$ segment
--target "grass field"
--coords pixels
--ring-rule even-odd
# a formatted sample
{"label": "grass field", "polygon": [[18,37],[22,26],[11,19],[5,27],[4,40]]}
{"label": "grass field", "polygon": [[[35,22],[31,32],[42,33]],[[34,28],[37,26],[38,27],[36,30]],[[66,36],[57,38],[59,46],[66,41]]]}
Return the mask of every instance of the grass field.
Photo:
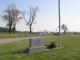
{"label": "grass field", "polygon": [[30,37],[39,36],[39,34],[35,34],[31,35],[27,34],[15,33],[16,34],[10,33],[12,34],[6,33],[0,33],[0,39],[7,38],[17,38],[22,37],[26,37],[30,36],[28,37],[32,36]]}
{"label": "grass field", "polygon": [[19,34],[10,34],[6,33],[8,34],[2,33],[0,33],[0,38],[14,38],[19,37]]}
{"label": "grass field", "polygon": [[[80,36],[62,36],[61,38],[62,42],[62,46],[64,46],[64,48],[58,48],[52,49],[45,51],[35,53],[27,54],[29,53],[24,53],[20,54],[16,53],[18,51],[22,49],[24,49],[28,47],[29,45],[28,40],[25,40],[21,42],[12,43],[4,44],[0,44],[0,60],[80,60]],[[45,40],[45,44],[48,44],[52,41],[56,41],[58,44],[58,36],[44,36]]]}

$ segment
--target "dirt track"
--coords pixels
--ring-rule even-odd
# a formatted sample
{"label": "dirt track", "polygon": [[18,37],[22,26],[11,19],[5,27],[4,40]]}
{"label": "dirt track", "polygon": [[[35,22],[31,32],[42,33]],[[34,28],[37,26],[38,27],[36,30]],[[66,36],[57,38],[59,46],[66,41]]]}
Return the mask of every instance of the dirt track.
{"label": "dirt track", "polygon": [[0,44],[9,43],[13,42],[17,42],[28,39],[29,38],[8,38],[4,39],[0,39]]}

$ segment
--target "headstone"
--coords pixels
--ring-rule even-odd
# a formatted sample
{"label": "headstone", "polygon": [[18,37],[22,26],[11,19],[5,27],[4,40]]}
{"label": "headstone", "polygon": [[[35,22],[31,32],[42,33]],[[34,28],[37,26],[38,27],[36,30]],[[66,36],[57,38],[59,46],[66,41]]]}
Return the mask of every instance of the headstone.
{"label": "headstone", "polygon": [[30,43],[30,48],[29,52],[40,51],[47,49],[46,45],[45,47],[44,44],[44,39],[40,37],[34,37],[36,38],[31,38],[30,41],[29,45]]}

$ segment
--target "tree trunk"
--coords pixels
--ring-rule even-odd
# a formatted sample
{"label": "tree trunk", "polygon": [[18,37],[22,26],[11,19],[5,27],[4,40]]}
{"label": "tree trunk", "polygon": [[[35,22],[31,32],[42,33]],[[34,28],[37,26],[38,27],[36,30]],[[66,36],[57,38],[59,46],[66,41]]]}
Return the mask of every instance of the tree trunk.
{"label": "tree trunk", "polygon": [[66,34],[66,30],[65,29],[63,33]]}
{"label": "tree trunk", "polygon": [[32,30],[30,25],[29,30],[30,28],[30,34],[32,34]]}
{"label": "tree trunk", "polygon": [[14,34],[16,30],[15,29],[15,25],[13,28],[13,32]]}
{"label": "tree trunk", "polygon": [[11,25],[9,25],[9,32],[11,35]]}

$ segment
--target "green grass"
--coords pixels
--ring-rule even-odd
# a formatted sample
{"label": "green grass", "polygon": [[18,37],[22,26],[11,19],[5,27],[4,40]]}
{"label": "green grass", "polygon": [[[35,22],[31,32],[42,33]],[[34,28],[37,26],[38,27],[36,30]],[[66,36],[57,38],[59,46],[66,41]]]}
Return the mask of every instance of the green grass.
{"label": "green grass", "polygon": [[15,38],[26,37],[30,37],[31,36],[32,37],[39,36],[39,34],[34,34],[32,35],[26,34],[14,33],[15,34],[11,33],[12,34],[6,33],[0,33],[0,39],[7,38]]}
{"label": "green grass", "polygon": [[16,34],[0,34],[0,38],[15,38],[20,36]]}
{"label": "green grass", "polygon": [[0,33],[0,39],[5,38],[16,38],[28,36],[27,34],[19,34],[15,33],[15,34],[4,33]]}
{"label": "green grass", "polygon": [[[29,53],[24,54],[20,54],[16,53],[18,51],[22,49],[24,49],[28,47],[29,45],[28,40],[24,40],[23,42],[10,43],[6,44],[1,44],[0,47],[0,60],[80,60],[80,36],[62,36],[61,39],[62,37],[61,41],[62,39],[62,46],[64,46],[64,48],[58,48],[52,49],[45,51],[33,53],[27,54]],[[48,44],[52,41],[56,41],[58,44],[58,39],[59,41],[58,36],[44,36],[45,40],[45,44]]]}

